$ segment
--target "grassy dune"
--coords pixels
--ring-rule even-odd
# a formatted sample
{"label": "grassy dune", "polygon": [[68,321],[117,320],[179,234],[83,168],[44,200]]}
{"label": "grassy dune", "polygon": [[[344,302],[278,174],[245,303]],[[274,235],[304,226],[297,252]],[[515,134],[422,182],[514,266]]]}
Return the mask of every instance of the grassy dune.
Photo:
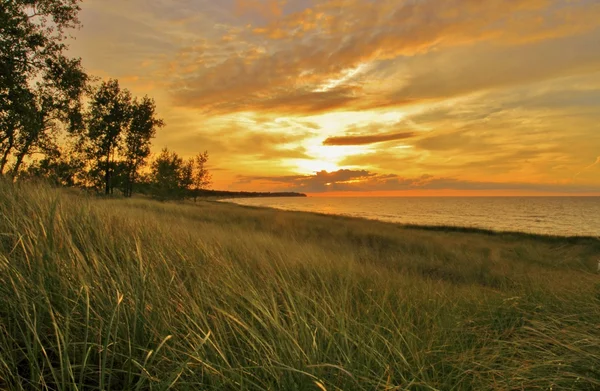
{"label": "grassy dune", "polygon": [[220,203],[172,204],[141,200],[96,199],[39,185],[0,183],[0,389],[97,390],[504,390],[539,389],[600,390],[600,276],[596,272],[600,241],[592,238],[571,239],[449,230],[435,231],[364,220],[252,208]]}

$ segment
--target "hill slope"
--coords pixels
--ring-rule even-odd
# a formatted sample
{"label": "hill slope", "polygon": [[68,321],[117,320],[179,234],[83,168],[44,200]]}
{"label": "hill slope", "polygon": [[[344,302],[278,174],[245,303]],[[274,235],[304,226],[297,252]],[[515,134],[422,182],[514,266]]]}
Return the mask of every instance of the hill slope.
{"label": "hill slope", "polygon": [[563,239],[514,234],[490,235],[484,232],[440,232],[356,219],[241,207],[228,204],[200,202],[196,205],[164,204],[146,200],[95,199],[38,185],[0,183],[0,348],[0,389],[118,390],[125,389],[345,390],[598,389],[600,385],[600,279],[595,269],[600,247],[597,239]]}

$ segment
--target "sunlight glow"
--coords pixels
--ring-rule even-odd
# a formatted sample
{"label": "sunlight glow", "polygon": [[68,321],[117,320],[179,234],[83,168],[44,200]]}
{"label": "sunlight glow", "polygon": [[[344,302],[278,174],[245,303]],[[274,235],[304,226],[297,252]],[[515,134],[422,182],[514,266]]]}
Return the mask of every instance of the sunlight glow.
{"label": "sunlight glow", "polygon": [[364,146],[328,146],[322,145],[323,138],[314,138],[306,141],[303,145],[307,154],[314,159],[310,160],[303,159],[294,161],[298,168],[298,171],[303,174],[311,174],[325,170],[331,172],[346,168],[353,168],[342,163],[347,157],[368,153],[371,148]]}
{"label": "sunlight glow", "polygon": [[357,75],[364,71],[367,66],[368,65],[363,63],[358,65],[358,66],[354,68],[350,68],[343,71],[341,77],[335,79],[331,79],[327,81],[321,86],[314,91],[317,92],[325,92],[335,88],[344,83],[350,80]]}
{"label": "sunlight glow", "polygon": [[319,139],[319,144],[310,144],[306,146],[307,152],[310,155],[318,159],[337,163],[349,156],[368,153],[370,149],[364,146],[326,146],[321,144],[321,139]]}
{"label": "sunlight glow", "polygon": [[327,161],[316,159],[308,160],[310,159],[292,159],[290,162],[294,164],[297,168],[297,172],[302,175],[312,175],[318,172],[322,171],[333,172],[342,168],[338,166],[335,163]]}
{"label": "sunlight glow", "polygon": [[329,113],[308,117],[306,119],[319,125],[322,130],[321,136],[330,136],[345,132],[350,127],[355,127],[366,126],[375,124],[390,125],[401,122],[405,117],[404,111],[377,111],[373,110],[360,112],[356,111],[339,112]]}

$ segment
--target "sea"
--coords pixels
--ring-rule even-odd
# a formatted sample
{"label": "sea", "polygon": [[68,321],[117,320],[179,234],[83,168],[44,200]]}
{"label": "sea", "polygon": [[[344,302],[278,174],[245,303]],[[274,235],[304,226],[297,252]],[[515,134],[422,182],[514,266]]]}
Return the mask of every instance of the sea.
{"label": "sea", "polygon": [[285,198],[254,198],[225,200],[243,205],[274,208],[284,210],[305,211],[364,218],[412,225],[469,227],[502,231],[512,231],[563,236],[587,236],[600,237],[600,197],[379,197],[375,198],[365,197],[287,197]]}

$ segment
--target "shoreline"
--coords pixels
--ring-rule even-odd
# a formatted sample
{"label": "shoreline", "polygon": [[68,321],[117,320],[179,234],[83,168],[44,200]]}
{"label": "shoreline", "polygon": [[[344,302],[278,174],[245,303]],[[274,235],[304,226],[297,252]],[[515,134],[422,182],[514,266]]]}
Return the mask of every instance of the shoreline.
{"label": "shoreline", "polygon": [[248,205],[235,202],[235,199],[205,199],[202,201],[233,205],[244,208],[275,211],[282,212],[301,213],[324,217],[328,217],[373,222],[393,225],[406,229],[420,230],[433,232],[450,233],[448,232],[471,234],[478,234],[490,236],[518,236],[541,240],[552,241],[562,240],[571,243],[581,241],[588,241],[597,242],[600,246],[600,235],[596,236],[588,235],[566,235],[548,234],[524,231],[498,230],[490,228],[482,228],[474,226],[454,225],[439,224],[441,225],[426,224],[403,223],[373,218],[330,213],[291,209],[278,208],[273,206],[257,205]]}

